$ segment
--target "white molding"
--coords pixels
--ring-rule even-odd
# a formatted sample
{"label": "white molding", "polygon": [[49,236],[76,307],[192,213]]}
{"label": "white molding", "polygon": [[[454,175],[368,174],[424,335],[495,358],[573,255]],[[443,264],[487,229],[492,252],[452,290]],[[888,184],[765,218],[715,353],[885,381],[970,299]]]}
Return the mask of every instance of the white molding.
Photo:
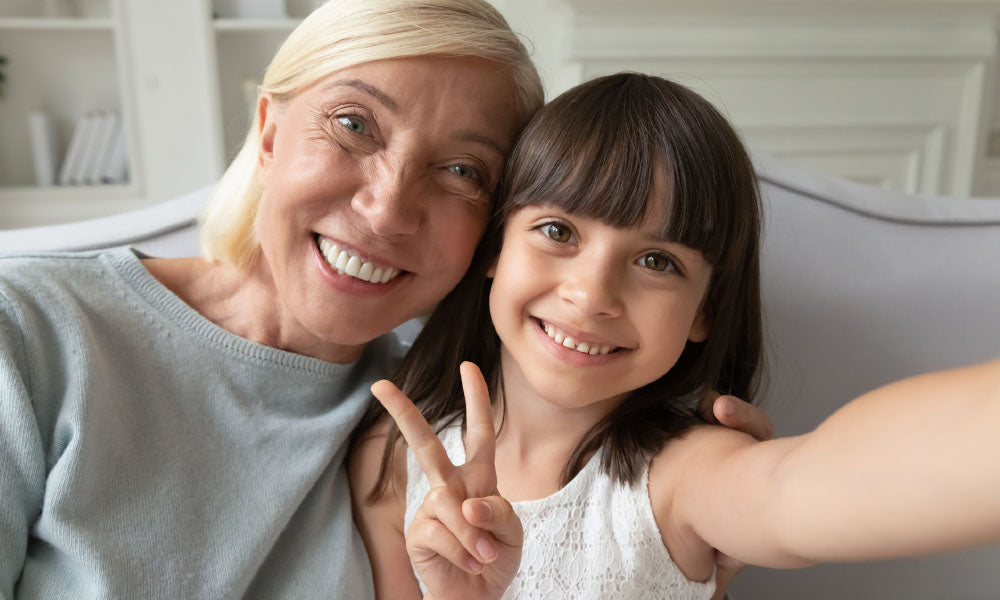
{"label": "white molding", "polygon": [[877,25],[889,24],[897,26],[926,24],[934,26],[990,26],[1000,12],[1000,0],[967,1],[963,0],[676,0],[660,1],[638,0],[561,0],[579,15],[586,17],[599,17],[629,15],[657,16],[688,20],[704,18],[737,20],[749,23],[784,23],[793,25],[811,22],[820,22],[832,24]]}
{"label": "white molding", "polygon": [[826,158],[828,171],[891,185],[900,191],[968,196],[984,186],[977,184],[993,114],[999,47],[997,30],[1000,0],[983,1],[939,0],[673,0],[666,2],[583,0],[563,0],[572,10],[570,45],[565,63],[577,65],[580,80],[615,71],[634,70],[667,76],[695,89],[719,106],[739,130],[748,131],[748,143],[793,159],[794,155],[751,132],[772,129],[804,136],[800,144],[820,143],[808,138],[810,128],[839,127],[850,130],[866,127],[869,136],[893,136],[906,129],[922,131],[919,139],[883,150],[856,135],[853,159],[849,150],[801,155],[805,161],[818,166]]}
{"label": "white molding", "polygon": [[777,158],[814,170],[818,170],[870,185],[916,194],[939,195],[947,192],[942,187],[942,166],[940,158],[945,152],[946,124],[932,124],[923,126],[884,126],[875,128],[863,126],[771,126],[742,128],[741,133],[751,146],[760,149]]}
{"label": "white molding", "polygon": [[860,29],[823,25],[797,26],[735,26],[724,24],[685,24],[655,19],[636,21],[631,17],[627,19],[580,19],[576,20],[572,51],[573,57],[582,60],[601,58],[707,57],[712,58],[737,57],[741,60],[752,58],[764,58],[798,60],[809,59],[851,59],[875,57],[910,61],[966,59],[979,60],[994,56],[998,50],[997,34],[991,29],[946,29],[931,27],[917,29],[873,28]]}

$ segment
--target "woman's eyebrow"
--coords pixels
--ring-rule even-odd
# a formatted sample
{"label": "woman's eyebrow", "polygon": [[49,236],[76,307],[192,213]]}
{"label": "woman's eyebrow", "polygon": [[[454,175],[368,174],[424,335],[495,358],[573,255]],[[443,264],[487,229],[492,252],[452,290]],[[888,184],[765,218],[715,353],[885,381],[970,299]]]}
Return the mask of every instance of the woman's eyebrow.
{"label": "woman's eyebrow", "polygon": [[378,88],[362,80],[356,79],[343,79],[335,81],[328,86],[327,89],[335,87],[352,87],[368,94],[392,112],[398,112],[398,105],[395,100],[386,93]]}
{"label": "woman's eyebrow", "polygon": [[500,144],[493,139],[487,136],[471,130],[462,130],[454,134],[453,138],[460,141],[475,143],[486,147],[495,152],[501,157],[506,157],[506,151],[502,148]]}

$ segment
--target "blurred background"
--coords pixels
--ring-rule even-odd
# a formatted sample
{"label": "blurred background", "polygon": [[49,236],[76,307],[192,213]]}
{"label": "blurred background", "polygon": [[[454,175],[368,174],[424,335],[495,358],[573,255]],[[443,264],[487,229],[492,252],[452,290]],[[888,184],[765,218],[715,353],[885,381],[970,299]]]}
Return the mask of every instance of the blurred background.
{"label": "blurred background", "polygon": [[[532,44],[550,96],[592,76],[627,69],[665,75],[696,89],[724,110],[753,148],[815,170],[894,190],[926,195],[1000,197],[1000,91],[998,84],[997,1],[918,0],[496,0],[496,5]],[[315,6],[315,0],[0,0],[0,229],[81,219],[155,203],[217,180],[245,134],[254,89],[272,53],[295,24]]]}

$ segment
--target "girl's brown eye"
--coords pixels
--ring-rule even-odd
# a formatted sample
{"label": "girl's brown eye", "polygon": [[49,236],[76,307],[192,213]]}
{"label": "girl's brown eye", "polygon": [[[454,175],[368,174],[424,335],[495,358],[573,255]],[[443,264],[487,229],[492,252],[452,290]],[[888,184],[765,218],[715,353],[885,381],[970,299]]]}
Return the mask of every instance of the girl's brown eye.
{"label": "girl's brown eye", "polygon": [[550,223],[543,226],[544,234],[552,240],[558,242],[565,242],[569,241],[571,234],[569,228],[556,223]]}
{"label": "girl's brown eye", "polygon": [[662,272],[671,268],[672,262],[668,257],[657,254],[645,254],[639,260],[639,264],[643,267],[655,271]]}

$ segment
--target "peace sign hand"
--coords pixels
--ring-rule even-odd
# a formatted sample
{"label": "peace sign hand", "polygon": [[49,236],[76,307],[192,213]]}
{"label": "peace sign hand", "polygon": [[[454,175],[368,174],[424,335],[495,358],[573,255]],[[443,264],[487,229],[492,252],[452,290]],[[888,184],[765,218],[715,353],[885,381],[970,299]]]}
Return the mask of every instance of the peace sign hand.
{"label": "peace sign hand", "polygon": [[459,366],[466,402],[466,437],[467,461],[461,466],[453,465],[439,439],[412,401],[390,382],[383,379],[372,386],[372,391],[393,418],[428,479],[430,489],[406,533],[407,552],[427,590],[425,600],[500,598],[516,574],[520,562],[523,536],[521,524],[512,507],[498,492],[495,463],[496,434],[487,386],[478,368],[469,361]]}

